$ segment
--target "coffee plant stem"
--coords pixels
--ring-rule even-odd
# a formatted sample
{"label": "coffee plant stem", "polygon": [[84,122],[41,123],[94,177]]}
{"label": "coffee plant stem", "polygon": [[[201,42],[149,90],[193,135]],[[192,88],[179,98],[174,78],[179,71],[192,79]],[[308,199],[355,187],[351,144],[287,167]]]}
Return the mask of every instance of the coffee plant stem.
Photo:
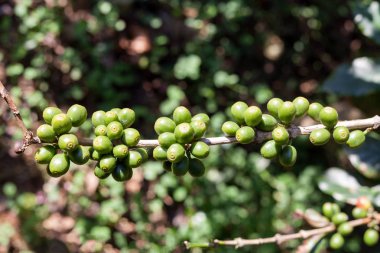
{"label": "coffee plant stem", "polygon": [[[281,244],[287,241],[298,239],[306,239],[316,235],[322,235],[333,232],[338,228],[334,224],[330,224],[325,227],[307,230],[300,230],[299,232],[292,234],[276,234],[275,236],[266,238],[248,239],[238,238],[231,240],[221,240],[215,239],[211,242],[201,243],[194,243],[186,241],[184,243],[186,249],[197,248],[210,248],[218,246],[233,246],[236,248],[252,245],[257,245],[274,243]],[[367,224],[373,221],[379,221],[380,219],[379,213],[370,217],[360,219],[352,220],[348,222],[352,227],[355,227]]]}

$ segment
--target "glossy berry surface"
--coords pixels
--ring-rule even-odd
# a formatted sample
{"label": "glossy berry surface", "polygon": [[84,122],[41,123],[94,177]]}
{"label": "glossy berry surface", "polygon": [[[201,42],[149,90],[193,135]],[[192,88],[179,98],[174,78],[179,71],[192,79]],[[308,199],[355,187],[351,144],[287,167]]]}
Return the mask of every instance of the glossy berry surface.
{"label": "glossy berry surface", "polygon": [[309,138],[310,142],[314,145],[324,145],[329,142],[331,136],[330,132],[326,129],[314,129],[309,136]]}
{"label": "glossy berry surface", "polygon": [[50,145],[46,145],[41,147],[36,151],[34,158],[37,163],[42,164],[48,164],[54,156],[56,154],[56,150],[54,146]]}
{"label": "glossy berry surface", "polygon": [[356,148],[360,146],[364,143],[365,139],[365,135],[363,131],[359,130],[355,130],[351,132],[350,131],[349,137],[346,143],[350,148]]}
{"label": "glossy berry surface", "polygon": [[185,157],[185,150],[183,146],[177,143],[175,143],[170,146],[167,151],[167,159],[171,162],[176,163],[174,162],[178,162],[181,160]]}
{"label": "glossy berry surface", "polygon": [[322,207],[322,211],[323,215],[327,217],[327,218],[331,218],[336,214],[340,212],[340,208],[339,207],[336,203],[327,202],[325,203],[324,203]]}
{"label": "glossy berry surface", "polygon": [[238,124],[232,121],[227,121],[225,122],[224,122],[221,129],[222,129],[222,131],[225,135],[230,137],[235,136],[236,133],[239,128],[240,128]]}
{"label": "glossy berry surface", "polygon": [[166,132],[161,134],[158,136],[158,141],[161,147],[167,148],[171,146],[172,144],[176,143],[176,138],[174,133],[170,132]]}
{"label": "glossy berry surface", "polygon": [[194,143],[193,143],[190,148],[190,151],[193,156],[197,158],[205,158],[209,155],[210,151],[210,147],[205,142],[199,141]]}
{"label": "glossy berry surface", "polygon": [[127,128],[131,126],[135,121],[136,118],[135,113],[132,109],[128,108],[124,108],[117,112],[118,119],[119,121],[123,126],[123,128]]}
{"label": "glossy berry surface", "polygon": [[355,207],[352,211],[352,216],[356,219],[358,219],[367,217],[367,212],[368,214],[367,210],[363,209],[364,208]]}
{"label": "glossy berry surface", "polygon": [[37,129],[37,136],[39,137],[41,141],[51,143],[56,141],[56,134],[52,126],[51,126],[47,124],[41,124]]}
{"label": "glossy berry surface", "polygon": [[349,136],[350,133],[348,128],[343,126],[337,126],[339,127],[335,127],[333,133],[333,138],[336,143],[340,144],[344,144],[348,140]]}
{"label": "glossy berry surface", "polygon": [[104,125],[100,125],[96,127],[94,131],[96,137],[97,136],[106,136],[107,134],[107,127]]}
{"label": "glossy berry surface", "polygon": [[43,110],[43,118],[44,120],[47,124],[51,124],[52,118],[56,115],[62,113],[62,112],[59,108],[55,107],[48,107]]}
{"label": "glossy berry surface", "polygon": [[331,248],[335,250],[339,249],[343,247],[345,241],[343,237],[340,233],[335,233],[335,235],[334,233],[330,239],[329,244]]}
{"label": "glossy berry surface", "polygon": [[338,228],[338,231],[341,235],[346,236],[352,233],[353,229],[353,227],[347,222],[343,222],[345,223],[340,224]]}
{"label": "glossy berry surface", "polygon": [[107,135],[110,139],[111,140],[120,139],[123,134],[123,127],[121,123],[117,121],[112,121],[114,122],[110,122],[107,126],[107,131],[106,129]]}
{"label": "glossy berry surface", "polygon": [[104,116],[105,125],[109,126],[107,125],[110,123],[116,121],[118,121],[118,116],[116,112],[111,110],[112,111],[107,111]]}
{"label": "glossy berry surface", "polygon": [[348,218],[347,214],[346,214],[342,212],[338,213],[337,213],[332,216],[331,221],[336,225],[342,224],[342,223],[347,221],[348,219]]}
{"label": "glossy berry surface", "polygon": [[289,101],[286,101],[279,107],[278,112],[278,117],[282,123],[286,124],[290,124],[294,119],[296,114],[296,109],[293,103]]}
{"label": "glossy berry surface", "polygon": [[48,166],[48,170],[50,175],[54,177],[58,177],[63,175],[69,170],[70,162],[70,161],[67,155],[63,154],[56,154],[51,160]]}
{"label": "glossy berry surface", "polygon": [[365,231],[363,238],[364,243],[368,246],[372,246],[376,245],[379,241],[379,232],[377,230],[373,229],[370,228]]}
{"label": "glossy berry surface", "polygon": [[262,145],[260,149],[260,153],[264,158],[271,159],[277,157],[281,150],[281,146],[277,144],[274,140],[269,140]]}
{"label": "glossy berry surface", "polygon": [[96,127],[100,125],[106,125],[105,120],[105,112],[101,110],[97,111],[93,113],[91,118],[92,124],[95,128]]}
{"label": "glossy berry surface", "polygon": [[112,173],[112,176],[116,181],[121,182],[126,181],[132,178],[133,173],[132,168],[129,167],[122,163],[118,163],[114,169]]}
{"label": "glossy berry surface", "polygon": [[200,139],[205,133],[207,129],[207,126],[205,122],[198,120],[192,120],[190,124],[192,128],[194,131],[194,139]]}
{"label": "glossy berry surface", "polygon": [[171,167],[172,169],[173,174],[177,176],[183,176],[188,172],[189,166],[189,159],[186,157],[183,158],[183,159],[177,162],[172,163]]}
{"label": "glossy berry surface", "polygon": [[59,148],[68,152],[74,151],[79,145],[79,142],[77,138],[74,134],[63,134],[65,135],[61,135],[58,140],[58,144]]}
{"label": "glossy berry surface", "polygon": [[114,169],[116,166],[117,160],[114,156],[110,155],[106,155],[102,157],[99,162],[99,167],[106,173],[111,173]]}
{"label": "glossy berry surface", "polygon": [[244,119],[244,113],[248,106],[245,102],[239,101],[235,103],[231,106],[231,114],[238,124],[244,124],[245,120]]}
{"label": "glossy berry surface", "polygon": [[338,114],[336,110],[334,108],[330,107],[325,107],[320,111],[319,116],[319,120],[320,120],[322,124],[326,126],[326,128],[330,128],[328,129],[334,128],[338,121]]}
{"label": "glossy berry surface", "polygon": [[173,113],[173,119],[174,121],[177,125],[183,123],[190,123],[191,121],[191,114],[189,110],[185,107],[184,106],[180,106],[176,108]]}
{"label": "glossy berry surface", "polygon": [[208,115],[204,113],[200,113],[195,115],[194,115],[191,120],[192,121],[199,121],[197,120],[204,122],[206,125],[206,127],[209,123],[210,119]]}
{"label": "glossy berry surface", "polygon": [[127,159],[126,160],[127,163],[129,167],[134,168],[138,167],[142,164],[143,160],[143,157],[140,152],[133,150],[131,150]]}
{"label": "glossy berry surface", "polygon": [[129,152],[129,148],[125,145],[124,144],[120,144],[113,147],[113,149],[112,154],[113,152],[113,156],[119,159],[122,159],[128,156]]}
{"label": "glossy berry surface", "polygon": [[286,167],[290,167],[294,166],[295,163],[297,158],[297,153],[296,148],[290,145],[287,145],[282,148],[282,149],[279,156],[279,161],[282,166]]}
{"label": "glossy berry surface", "polygon": [[104,179],[108,177],[111,173],[108,173],[103,170],[97,165],[94,170],[94,175],[100,179]]}
{"label": "glossy berry surface", "polygon": [[112,142],[111,141],[108,137],[104,136],[98,136],[94,138],[93,142],[93,146],[94,150],[95,150],[100,154],[106,154],[112,152],[113,146]]}
{"label": "glossy berry surface", "polygon": [[82,165],[88,162],[90,158],[90,148],[79,145],[75,150],[70,152],[69,155],[69,159],[74,163],[78,165]]}
{"label": "glossy berry surface", "polygon": [[81,105],[77,104],[74,104],[68,109],[67,114],[70,119],[72,123],[72,126],[77,127],[78,127],[84,123],[86,121],[87,117],[87,111],[85,107]]}
{"label": "glossy berry surface", "polygon": [[167,117],[161,117],[156,120],[154,125],[154,129],[157,134],[161,134],[167,132],[174,132],[176,125],[176,123],[171,119]]}
{"label": "glossy berry surface", "polygon": [[142,158],[142,162],[146,162],[149,158],[148,150],[145,148],[135,148],[134,151],[139,152]]}
{"label": "glossy berry surface", "polygon": [[261,121],[257,126],[258,129],[263,131],[267,131],[267,132],[271,131],[276,127],[278,123],[276,119],[271,115],[267,114],[263,114],[262,116],[262,120]]}
{"label": "glossy berry surface", "polygon": [[183,144],[189,143],[193,140],[194,136],[194,131],[190,124],[188,123],[179,123],[181,124],[177,125],[174,132],[175,136],[177,142]]}
{"label": "glossy berry surface", "polygon": [[140,139],[140,134],[136,129],[132,128],[128,128],[123,131],[122,140],[123,144],[127,145],[128,147],[132,147],[137,145]]}
{"label": "glossy berry surface", "polygon": [[308,111],[310,103],[309,102],[306,98],[302,97],[297,97],[292,101],[296,109],[296,117],[300,117],[302,116]]}
{"label": "glossy berry surface", "polygon": [[204,175],[205,173],[205,168],[204,164],[201,160],[192,158],[194,159],[189,159],[188,171],[191,176],[196,177],[200,177]]}
{"label": "glossy berry surface", "polygon": [[153,149],[153,157],[154,159],[159,161],[163,161],[167,160],[167,150],[161,146],[158,146]]}
{"label": "glossy berry surface", "polygon": [[307,112],[308,116],[309,116],[316,121],[317,121],[321,120],[319,118],[319,114],[322,109],[323,109],[323,105],[317,102],[316,102],[309,104],[309,108]]}
{"label": "glossy berry surface", "polygon": [[255,132],[253,128],[248,126],[244,126],[242,127],[236,131],[236,135],[235,136],[237,141],[242,144],[248,144],[254,141],[255,136]]}
{"label": "glossy berry surface", "polygon": [[278,117],[278,113],[280,106],[283,104],[283,100],[279,98],[273,98],[269,100],[267,104],[267,109],[269,113],[273,116],[277,118]]}
{"label": "glossy berry surface", "polygon": [[56,115],[52,118],[52,122],[51,123],[55,133],[59,135],[67,133],[71,130],[72,126],[72,123],[70,119],[67,115],[68,114],[61,113]]}
{"label": "glossy berry surface", "polygon": [[272,138],[277,144],[278,145],[284,145],[288,143],[289,141],[289,134],[286,128],[279,126],[280,127],[276,127],[272,132]]}
{"label": "glossy berry surface", "polygon": [[262,112],[260,108],[256,106],[249,106],[244,112],[244,120],[247,126],[251,126],[252,127],[256,126],[261,122],[262,118]]}

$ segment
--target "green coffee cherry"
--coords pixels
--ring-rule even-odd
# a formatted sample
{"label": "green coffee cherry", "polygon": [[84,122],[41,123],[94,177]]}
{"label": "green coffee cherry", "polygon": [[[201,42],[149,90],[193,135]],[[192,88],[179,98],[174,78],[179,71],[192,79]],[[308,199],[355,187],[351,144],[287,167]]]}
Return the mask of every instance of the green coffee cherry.
{"label": "green coffee cherry", "polygon": [[329,142],[331,134],[330,133],[327,129],[314,129],[309,136],[309,138],[310,142],[314,145],[323,145]]}
{"label": "green coffee cherry", "polygon": [[114,111],[108,111],[105,113],[104,122],[105,120],[105,124],[107,127],[109,123],[113,122],[118,121],[118,116],[116,112]]}
{"label": "green coffee cherry", "polygon": [[244,117],[244,113],[248,106],[245,102],[239,101],[237,102],[235,102],[231,107],[231,114],[238,124],[240,124],[240,125],[245,123]]}
{"label": "green coffee cherry", "polygon": [[279,107],[278,112],[278,117],[282,123],[283,122],[285,124],[289,124],[294,120],[296,113],[296,108],[293,103],[289,101],[286,101]]}
{"label": "green coffee cherry", "polygon": [[363,237],[364,243],[368,246],[373,246],[377,244],[379,240],[379,234],[377,230],[371,228],[366,230]]}
{"label": "green coffee cherry", "polygon": [[283,100],[279,98],[273,98],[269,100],[267,104],[267,109],[270,114],[275,117],[278,118],[278,112],[281,105],[282,107],[283,101]]}
{"label": "green coffee cherry", "polygon": [[363,209],[364,208],[355,207],[352,211],[352,216],[356,219],[364,218],[367,217],[367,210]]}
{"label": "green coffee cherry", "polygon": [[105,120],[105,112],[101,110],[97,111],[93,113],[91,118],[92,124],[95,128],[96,127],[100,125],[106,125]]}
{"label": "green coffee cherry", "polygon": [[365,135],[363,131],[359,130],[355,130],[351,132],[350,131],[349,137],[346,143],[350,148],[356,148],[360,146],[364,143],[365,139]]}
{"label": "green coffee cherry", "polygon": [[200,113],[195,115],[194,115],[191,120],[192,121],[198,121],[198,120],[203,122],[207,125],[205,126],[208,126],[210,119],[208,115],[204,113]]}
{"label": "green coffee cherry", "polygon": [[123,128],[127,128],[131,126],[135,121],[136,115],[135,117],[135,113],[132,109],[128,108],[124,108],[117,112],[117,114],[119,121],[123,126]]}
{"label": "green coffee cherry", "polygon": [[167,158],[170,162],[174,163],[178,162],[184,158],[185,156],[185,150],[183,146],[177,143],[175,143],[170,146],[167,151]]}
{"label": "green coffee cherry", "polygon": [[121,108],[112,108],[111,111],[115,112],[116,114],[120,114],[119,113],[121,110]]}
{"label": "green coffee cherry", "polygon": [[122,159],[128,156],[129,152],[129,148],[125,145],[124,144],[121,144],[117,145],[113,147],[113,152],[112,150],[114,157],[115,157],[119,159]]}
{"label": "green coffee cherry", "polygon": [[169,148],[172,144],[176,143],[176,138],[174,133],[168,132],[167,132],[160,134],[158,137],[158,141],[161,147],[162,146],[164,148]]}
{"label": "green coffee cherry", "polygon": [[123,134],[123,127],[121,123],[117,121],[112,121],[114,122],[110,122],[107,126],[107,136],[111,139],[109,140],[113,140],[121,138]]}
{"label": "green coffee cherry", "polygon": [[326,126],[326,128],[330,129],[334,128],[338,121],[338,114],[336,110],[334,108],[330,107],[325,107],[320,111],[319,116],[319,118],[322,124]]}
{"label": "green coffee cherry", "polygon": [[128,128],[123,131],[122,140],[122,142],[129,147],[132,147],[137,145],[140,139],[140,134],[136,129],[132,128]]}
{"label": "green coffee cherry", "polygon": [[309,116],[316,121],[318,121],[320,120],[319,116],[320,112],[323,108],[323,105],[319,104],[321,103],[315,102],[313,104],[312,102],[309,106],[308,113],[307,111],[308,116]]}
{"label": "green coffee cherry", "polygon": [[106,136],[107,134],[107,127],[104,125],[99,125],[95,128],[94,132],[96,137],[97,136]]}
{"label": "green coffee cherry", "polygon": [[309,102],[306,98],[302,97],[298,97],[293,100],[293,103],[296,109],[296,117],[300,117],[302,116],[308,111],[310,103]]}
{"label": "green coffee cherry", "polygon": [[38,127],[37,131],[37,135],[40,139],[41,141],[51,143],[56,141],[56,134],[52,126],[51,126],[47,124],[42,124],[42,125]]}
{"label": "green coffee cherry", "polygon": [[335,128],[333,132],[333,137],[336,143],[340,144],[344,144],[348,140],[349,136],[350,133],[348,128],[343,126],[339,126]]}
{"label": "green coffee cherry", "polygon": [[255,132],[253,128],[248,126],[244,126],[242,127],[236,131],[236,135],[235,136],[237,141],[242,144],[248,144],[254,141],[255,136]]}
{"label": "green coffee cherry", "polygon": [[142,162],[146,162],[149,158],[148,150],[145,148],[137,148],[133,150],[137,152],[139,153],[140,153],[140,154],[142,158]]}
{"label": "green coffee cherry", "polygon": [[194,137],[193,137],[196,141],[196,139],[200,139],[203,136],[207,129],[207,125],[203,121],[197,120],[192,120],[190,124],[192,128],[194,131]]}
{"label": "green coffee cherry", "polygon": [[113,145],[111,141],[108,137],[104,136],[98,136],[94,138],[93,143],[93,148],[100,154],[104,154],[111,153],[113,149]]}
{"label": "green coffee cherry", "polygon": [[69,155],[69,159],[74,163],[78,165],[82,165],[88,162],[90,158],[90,148],[79,145],[75,150],[70,152]]}
{"label": "green coffee cherry", "polygon": [[334,233],[330,239],[329,244],[332,249],[337,250],[343,247],[345,241],[343,237],[340,233],[335,233],[335,235]]}
{"label": "green coffee cherry", "polygon": [[263,114],[262,116],[262,120],[261,121],[257,126],[258,129],[263,131],[267,131],[267,132],[271,131],[276,127],[278,123],[276,119],[271,115],[267,114]]}
{"label": "green coffee cherry", "polygon": [[167,160],[167,150],[161,146],[158,146],[153,149],[153,157],[154,159],[159,161],[163,161]]}
{"label": "green coffee cherry", "polygon": [[325,203],[324,203],[322,207],[322,211],[323,215],[330,219],[336,214],[340,212],[340,209],[338,205],[334,203],[327,202]]}
{"label": "green coffee cherry", "polygon": [[278,145],[286,145],[289,141],[289,134],[285,127],[280,126],[278,127],[276,127],[272,132],[272,138],[276,143]]}
{"label": "green coffee cherry", "polygon": [[135,168],[139,167],[142,163],[143,162],[143,158],[141,154],[137,151],[133,150],[132,149],[129,153],[128,159],[126,159],[126,164],[131,168]]}
{"label": "green coffee cherry", "polygon": [[87,117],[87,111],[85,107],[81,105],[77,104],[74,104],[68,109],[67,114],[70,119],[72,123],[72,126],[77,127],[78,127],[84,123],[86,121]]}
{"label": "green coffee cherry", "polygon": [[194,131],[190,124],[188,123],[179,123],[181,124],[177,125],[174,132],[175,136],[177,142],[183,144],[189,143],[193,140],[194,136]]}
{"label": "green coffee cherry", "polygon": [[177,125],[183,123],[190,123],[191,121],[191,114],[189,110],[185,107],[184,106],[180,106],[176,108],[173,113],[173,119],[174,121]]}
{"label": "green coffee cherry", "polygon": [[56,149],[54,146],[50,145],[47,145],[40,147],[36,152],[34,157],[36,162],[40,164],[47,164],[49,163],[56,153]]}
{"label": "green coffee cherry", "polygon": [[112,176],[116,181],[121,182],[126,181],[132,178],[133,172],[131,167],[129,167],[122,163],[118,163],[115,168],[113,172],[112,171]]}
{"label": "green coffee cherry", "polygon": [[61,135],[58,140],[58,144],[59,148],[65,151],[70,152],[74,151],[79,145],[79,143],[77,137],[73,134],[63,134],[65,135]]}
{"label": "green coffee cherry", "polygon": [[332,216],[331,220],[335,225],[339,225],[347,221],[348,219],[348,217],[346,213],[340,212],[341,213],[337,213]]}
{"label": "green coffee cherry", "polygon": [[98,151],[94,150],[92,150],[91,153],[91,158],[94,160],[98,161],[100,160],[102,156]]}
{"label": "green coffee cherry", "polygon": [[97,165],[94,170],[94,175],[100,179],[104,179],[108,177],[111,173],[108,173],[103,170]]}
{"label": "green coffee cherry", "polygon": [[261,122],[262,118],[262,112],[260,108],[256,106],[250,106],[245,110],[243,114],[246,125],[252,127],[256,126]]}
{"label": "green coffee cherry", "polygon": [[240,128],[238,124],[232,121],[226,121],[228,122],[224,122],[221,129],[222,129],[223,133],[227,136],[231,137],[236,135],[237,130]]}
{"label": "green coffee cherry", "polygon": [[43,113],[43,117],[44,121],[48,124],[51,124],[52,118],[56,115],[62,113],[62,112],[59,108],[55,107],[48,107],[44,109]]}
{"label": "green coffee cherry", "polygon": [[69,132],[72,127],[72,123],[70,119],[66,114],[62,113],[56,115],[52,118],[52,122],[51,123],[55,133],[58,135],[64,134]]}
{"label": "green coffee cherry", "polygon": [[260,150],[261,155],[265,158],[270,159],[277,157],[278,155],[281,151],[281,146],[277,144],[274,140],[269,140],[263,145],[262,146]]}
{"label": "green coffee cherry", "polygon": [[205,158],[209,155],[210,149],[209,144],[208,146],[205,142],[199,141],[194,143],[193,143],[190,148],[190,151],[193,156],[197,158]]}
{"label": "green coffee cherry", "polygon": [[64,175],[68,170],[70,165],[70,161],[67,155],[62,153],[63,154],[56,154],[51,160],[48,166],[49,175],[50,175],[53,177],[58,177]]}
{"label": "green coffee cherry", "polygon": [[279,161],[282,166],[286,167],[290,167],[294,166],[295,163],[297,158],[297,153],[296,148],[290,145],[287,145],[283,147],[279,156]]}
{"label": "green coffee cherry", "polygon": [[198,159],[189,159],[189,163],[188,168],[189,174],[194,177],[200,177],[204,175],[205,171],[205,167],[202,161]]}
{"label": "green coffee cherry", "polygon": [[353,227],[347,222],[343,222],[345,223],[340,224],[338,228],[338,231],[341,235],[346,236],[352,233],[353,229]]}
{"label": "green coffee cherry", "polygon": [[114,169],[116,166],[117,160],[114,156],[110,155],[106,155],[102,157],[101,158],[99,162],[99,166],[103,171],[107,173],[111,173]]}
{"label": "green coffee cherry", "polygon": [[176,123],[171,119],[167,117],[161,117],[156,120],[154,125],[154,129],[157,134],[161,134],[167,132],[174,132],[176,125]]}
{"label": "green coffee cherry", "polygon": [[188,172],[189,166],[189,159],[186,157],[183,158],[183,159],[177,162],[172,163],[172,166],[171,166],[173,174],[177,176],[183,176]]}
{"label": "green coffee cherry", "polygon": [[172,172],[172,166],[171,168],[172,164],[170,161],[164,161],[163,164],[162,163],[164,169],[169,172]]}

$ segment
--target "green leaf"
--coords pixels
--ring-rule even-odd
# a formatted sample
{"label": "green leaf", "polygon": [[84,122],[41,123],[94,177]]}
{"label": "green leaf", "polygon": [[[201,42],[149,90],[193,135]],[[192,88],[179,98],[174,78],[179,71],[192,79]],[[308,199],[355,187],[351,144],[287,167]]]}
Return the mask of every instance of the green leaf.
{"label": "green leaf", "polygon": [[353,7],[354,16],[354,20],[357,25],[362,33],[367,37],[373,39],[376,43],[380,44],[380,6],[379,2],[375,1],[356,1]]}
{"label": "green leaf", "polygon": [[369,94],[380,90],[380,59],[373,59],[365,57],[355,59],[351,64],[341,64],[328,80],[327,79],[323,85],[323,88],[325,91],[339,95],[358,96],[368,95]]}
{"label": "green leaf", "polygon": [[366,141],[358,148],[354,149],[350,149],[346,148],[345,151],[348,155],[348,157],[352,165],[362,174],[368,178],[375,179],[380,179],[380,141],[370,135],[366,135]]}

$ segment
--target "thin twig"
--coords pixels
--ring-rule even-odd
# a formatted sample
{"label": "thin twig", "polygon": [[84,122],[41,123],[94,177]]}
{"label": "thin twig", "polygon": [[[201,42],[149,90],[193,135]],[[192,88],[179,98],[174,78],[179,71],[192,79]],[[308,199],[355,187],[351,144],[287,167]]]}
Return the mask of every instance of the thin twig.
{"label": "thin twig", "polygon": [[[184,244],[187,249],[196,248],[207,248],[219,246],[234,246],[235,248],[239,248],[244,246],[255,245],[267,244],[274,243],[281,244],[287,241],[298,239],[306,239],[316,235],[322,235],[333,232],[337,229],[334,224],[330,224],[325,227],[307,230],[300,230],[299,232],[292,234],[276,234],[275,236],[266,238],[248,239],[238,238],[231,240],[220,240],[216,239],[211,242],[200,243],[198,242],[194,243],[186,241],[185,240]],[[379,220],[379,215],[373,216],[361,219],[352,220],[348,222],[352,227],[355,227],[367,224],[374,220]]]}
{"label": "thin twig", "polygon": [[5,101],[7,103],[13,114],[16,119],[17,123],[23,132],[23,140],[22,145],[18,148],[16,149],[16,153],[21,153],[25,151],[27,147],[33,144],[35,144],[40,143],[40,142],[39,138],[34,136],[33,132],[27,129],[23,121],[19,111],[11,96],[1,81],[0,82],[0,94],[1,96]]}

